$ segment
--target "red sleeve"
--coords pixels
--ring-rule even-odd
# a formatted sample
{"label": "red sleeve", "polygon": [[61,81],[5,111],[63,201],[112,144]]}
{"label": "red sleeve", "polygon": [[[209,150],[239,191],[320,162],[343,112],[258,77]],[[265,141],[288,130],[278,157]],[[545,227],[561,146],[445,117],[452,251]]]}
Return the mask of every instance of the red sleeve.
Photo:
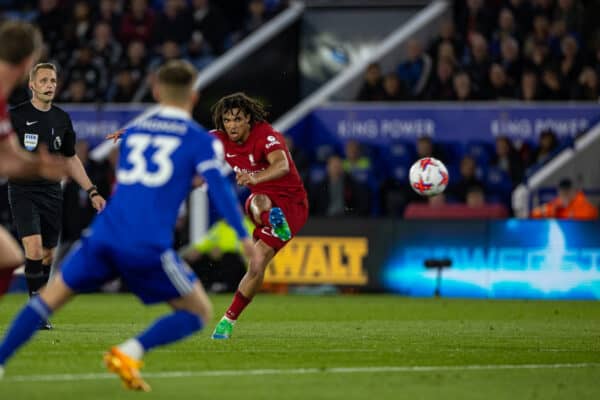
{"label": "red sleeve", "polygon": [[287,152],[287,147],[284,139],[282,134],[276,131],[269,124],[263,123],[257,126],[260,133],[258,141],[258,146],[262,148],[265,154],[268,154],[276,150],[283,150]]}
{"label": "red sleeve", "polygon": [[10,137],[13,132],[13,130],[7,107],[6,100],[0,97],[0,140]]}

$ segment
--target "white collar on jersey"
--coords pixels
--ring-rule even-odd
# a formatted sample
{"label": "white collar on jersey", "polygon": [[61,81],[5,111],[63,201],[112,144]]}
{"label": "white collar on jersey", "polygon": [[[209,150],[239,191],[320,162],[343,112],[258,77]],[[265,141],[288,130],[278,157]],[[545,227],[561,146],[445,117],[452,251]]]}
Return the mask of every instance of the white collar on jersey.
{"label": "white collar on jersey", "polygon": [[184,119],[188,120],[192,118],[189,112],[180,108],[171,106],[167,106],[161,105],[158,111],[157,115],[166,117]]}

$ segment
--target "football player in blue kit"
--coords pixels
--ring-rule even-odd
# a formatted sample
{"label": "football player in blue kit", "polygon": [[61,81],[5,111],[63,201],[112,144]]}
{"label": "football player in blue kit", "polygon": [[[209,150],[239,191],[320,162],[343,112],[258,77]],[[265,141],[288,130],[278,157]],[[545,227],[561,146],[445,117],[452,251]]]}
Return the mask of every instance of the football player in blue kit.
{"label": "football player in blue kit", "polygon": [[140,375],[141,359],[145,353],[157,347],[178,341],[202,329],[212,316],[210,300],[190,268],[181,260],[172,247],[174,225],[180,205],[190,191],[194,178],[199,175],[208,185],[209,196],[242,240],[244,252],[252,261],[258,256],[242,222],[241,208],[234,196],[232,188],[224,176],[226,170],[221,142],[192,120],[190,115],[197,97],[193,87],[197,72],[188,62],[175,60],[166,64],[159,69],[152,93],[160,106],[154,114],[142,116],[125,130],[120,145],[120,157],[116,174],[118,185],[105,210],[98,215],[91,227],[90,234],[84,237],[66,259],[60,272],[55,275],[46,287],[18,313],[0,345],[0,374],[8,359],[37,332],[40,322],[62,306],[78,292],[90,291],[120,276],[129,289],[146,304],[167,302],[174,311],[158,319],[142,333],[109,350],[103,357],[108,369],[118,375],[127,389],[149,391],[150,387]]}

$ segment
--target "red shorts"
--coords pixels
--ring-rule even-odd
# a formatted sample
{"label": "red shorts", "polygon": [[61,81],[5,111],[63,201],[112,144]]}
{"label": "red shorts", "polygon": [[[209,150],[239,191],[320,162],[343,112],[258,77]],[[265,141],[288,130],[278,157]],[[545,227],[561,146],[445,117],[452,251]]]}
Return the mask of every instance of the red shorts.
{"label": "red shorts", "polygon": [[[250,204],[255,195],[262,194],[269,197],[274,207],[281,208],[288,223],[293,238],[307,221],[308,215],[308,202],[306,198],[294,199],[288,197],[278,196],[272,194],[258,193],[252,193],[247,199],[245,203],[245,211],[247,215],[252,216],[250,209]],[[269,246],[273,248],[276,252],[285,246],[286,242],[283,241],[271,234],[271,228],[263,225],[257,225],[253,232],[253,237],[257,240],[261,240]]]}

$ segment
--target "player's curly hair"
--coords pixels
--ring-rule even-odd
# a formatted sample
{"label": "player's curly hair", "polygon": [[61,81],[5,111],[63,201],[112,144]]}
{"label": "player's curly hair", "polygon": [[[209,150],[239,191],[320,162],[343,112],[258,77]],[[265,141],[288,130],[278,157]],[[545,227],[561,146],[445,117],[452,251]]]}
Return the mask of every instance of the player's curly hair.
{"label": "player's curly hair", "polygon": [[214,125],[216,129],[224,131],[223,116],[226,112],[236,108],[241,110],[245,114],[250,116],[250,124],[253,124],[257,122],[265,122],[268,114],[263,104],[258,99],[252,98],[242,92],[238,92],[223,97],[211,107],[211,111]]}

